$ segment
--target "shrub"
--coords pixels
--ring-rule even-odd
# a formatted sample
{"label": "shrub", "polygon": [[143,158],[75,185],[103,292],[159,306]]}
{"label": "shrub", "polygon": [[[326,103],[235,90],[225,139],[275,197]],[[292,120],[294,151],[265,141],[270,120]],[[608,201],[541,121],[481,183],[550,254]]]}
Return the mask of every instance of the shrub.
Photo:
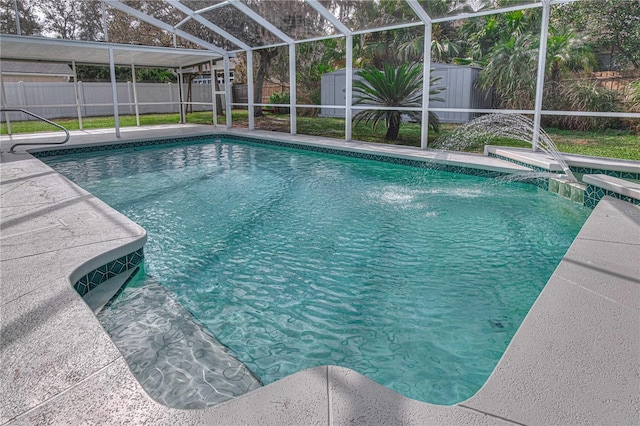
{"label": "shrub", "polygon": [[[290,94],[287,92],[275,92],[270,96],[269,100],[269,104],[290,104]],[[269,110],[277,114],[287,114],[290,112],[290,108],[286,107],[276,107],[278,106],[272,107],[270,105]]]}
{"label": "shrub", "polygon": [[[635,112],[640,113],[640,80],[636,80],[627,86],[625,92],[624,101],[625,107],[625,111],[631,112]],[[640,132],[640,119],[624,119],[625,126],[639,134]]]}
{"label": "shrub", "polygon": [[[552,109],[570,111],[603,112],[615,112],[619,110],[619,93],[601,86],[595,81],[588,81],[574,80],[551,85],[552,87],[547,93]],[[572,130],[597,130],[620,127],[621,121],[615,118],[568,116],[553,116],[545,119],[545,125]]]}

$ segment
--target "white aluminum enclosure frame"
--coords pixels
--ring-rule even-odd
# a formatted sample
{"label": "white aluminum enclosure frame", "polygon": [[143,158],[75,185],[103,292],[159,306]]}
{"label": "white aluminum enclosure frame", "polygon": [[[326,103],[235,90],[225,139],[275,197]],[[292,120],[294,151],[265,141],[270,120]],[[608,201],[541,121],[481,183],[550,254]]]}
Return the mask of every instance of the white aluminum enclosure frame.
{"label": "white aluminum enclosure frame", "polygon": [[[113,106],[114,114],[115,133],[118,138],[120,132],[119,119],[119,106],[133,105],[136,109],[136,119],[139,124],[138,105],[152,104],[138,102],[135,86],[134,88],[134,103],[118,103],[115,85],[115,66],[122,66],[131,67],[134,74],[136,65],[150,67],[179,69],[182,65],[191,66],[214,60],[221,60],[222,56],[208,50],[178,49],[158,47],[127,45],[108,43],[53,39],[37,37],[10,35],[1,35],[0,40],[0,59],[9,58],[19,60],[24,60],[28,59],[49,62],[62,62],[71,64],[74,76],[74,88],[75,100],[74,104],[52,105],[46,106],[67,107],[74,107],[78,115],[79,125],[82,126],[81,106]],[[76,67],[78,64],[99,65],[109,66],[112,89],[112,102],[107,104],[87,104],[82,102],[79,95]],[[8,107],[4,94],[4,87],[2,87],[2,107]],[[177,102],[181,107],[185,103],[181,96]],[[9,127],[9,115],[4,115]],[[215,97],[211,100],[215,102]]]}
{"label": "white aluminum enclosure frame", "polygon": [[[106,41],[106,6],[128,14],[173,35],[175,44],[178,36],[200,47],[204,59],[199,63],[212,62],[221,58],[224,62],[225,86],[223,92],[212,89],[214,118],[212,123],[217,126],[215,95],[225,93],[226,127],[231,128],[230,58],[241,52],[245,52],[247,59],[248,101],[246,105],[249,112],[249,130],[255,130],[254,107],[264,105],[255,102],[253,66],[255,52],[266,48],[287,46],[289,54],[289,71],[290,103],[286,106],[290,108],[290,134],[297,134],[296,107],[328,107],[345,109],[345,140],[352,140],[352,124],[350,118],[354,110],[378,109],[374,106],[354,106],[352,90],[353,52],[353,35],[419,26],[424,27],[423,78],[423,102],[421,108],[398,108],[409,111],[420,111],[422,118],[421,149],[427,149],[429,112],[519,113],[533,115],[537,130],[542,115],[555,115],[640,118],[638,113],[563,111],[542,110],[542,104],[546,51],[550,10],[555,5],[586,0],[538,0],[534,2],[496,9],[481,9],[475,12],[432,18],[417,0],[404,0],[415,15],[416,21],[371,29],[352,31],[317,0],[301,0],[317,12],[335,30],[333,34],[328,29],[326,35],[294,39],[240,0],[228,0],[209,5],[205,4],[195,11],[179,0],[161,0],[186,16],[181,22],[171,25],[117,0],[101,0]],[[533,110],[504,110],[482,109],[438,108],[429,106],[430,58],[431,30],[434,23],[484,16],[532,8],[542,8],[541,43],[539,51],[535,103]],[[299,105],[296,98],[296,44],[337,37],[345,37],[346,57],[345,105]],[[204,17],[203,13],[230,6],[251,19],[276,37],[279,42],[260,46],[252,46]],[[236,46],[237,50],[228,50],[193,35],[181,29],[191,19]],[[80,42],[74,41],[75,46],[91,47],[96,48],[95,44],[100,44],[109,49],[109,66],[120,65],[131,66],[134,71],[136,65],[150,65],[133,60],[119,61],[117,55],[122,49],[145,50],[144,46],[126,45],[106,45],[109,43]],[[175,64],[170,58],[176,58],[184,51],[195,52],[189,49],[176,48],[165,51],[167,59],[165,67],[177,69],[191,65],[186,63]],[[21,32],[18,7],[14,0],[17,35],[2,35],[0,41],[21,37]],[[22,54],[22,59],[44,60],[37,52]],[[538,130],[532,140],[533,150],[537,149]],[[4,43],[0,52],[0,58],[13,58],[5,54]],[[467,1],[467,5],[476,5],[476,1]],[[45,38],[41,38],[43,44],[51,43]],[[91,63],[74,58],[77,63]],[[113,113],[118,114],[116,101]],[[184,100],[180,98],[180,105],[184,105]],[[117,123],[115,132],[119,133]]]}

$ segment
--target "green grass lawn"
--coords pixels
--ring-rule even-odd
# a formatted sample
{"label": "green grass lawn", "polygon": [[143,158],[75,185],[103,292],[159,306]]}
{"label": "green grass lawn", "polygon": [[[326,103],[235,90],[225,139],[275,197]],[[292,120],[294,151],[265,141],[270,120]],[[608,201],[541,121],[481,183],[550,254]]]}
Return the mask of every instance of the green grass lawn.
{"label": "green grass lawn", "polygon": [[[630,131],[608,129],[601,131],[573,131],[544,128],[561,152],[604,157],[636,160],[640,160],[640,136]],[[344,118],[297,117],[297,134],[314,135],[340,139],[344,138]],[[267,113],[262,117],[256,118],[255,125],[256,129],[289,133],[289,116]],[[391,143],[383,138],[387,130],[381,125],[374,131],[367,124],[361,123],[352,127],[352,138],[356,140],[380,143]],[[420,125],[413,123],[403,123],[400,132],[399,140],[392,143],[401,145],[420,146],[421,130]],[[56,131],[54,127],[42,122],[23,121],[11,123],[12,134],[48,131]],[[179,114],[154,114],[140,116],[140,125],[174,124],[179,122]],[[83,129],[93,129],[114,127],[114,117],[83,118]],[[197,112],[187,114],[187,122],[198,124],[212,124],[212,112]],[[439,133],[429,131],[429,145],[437,146],[437,142],[455,129],[456,125],[442,125]],[[232,123],[234,127],[248,127],[248,114],[246,110],[234,110],[232,114]],[[531,147],[528,143],[501,138],[491,144],[521,147]],[[79,130],[78,119],[61,119],[54,121],[70,130]],[[136,126],[135,116],[120,116],[120,127]],[[1,122],[0,127],[0,134],[7,134],[6,122]],[[224,124],[226,119],[221,115],[218,119],[218,124]]]}

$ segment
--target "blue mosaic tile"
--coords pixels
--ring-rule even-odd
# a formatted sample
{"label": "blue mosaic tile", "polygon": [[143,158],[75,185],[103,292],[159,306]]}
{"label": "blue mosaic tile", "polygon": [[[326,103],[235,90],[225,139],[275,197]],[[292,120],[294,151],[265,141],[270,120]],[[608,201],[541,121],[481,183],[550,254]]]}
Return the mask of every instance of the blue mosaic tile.
{"label": "blue mosaic tile", "polygon": [[640,200],[627,196],[618,193],[610,190],[606,190],[602,188],[597,187],[593,185],[587,185],[585,192],[584,205],[593,209],[603,197],[607,195],[632,204],[636,205],[640,205]]}
{"label": "blue mosaic tile", "polygon": [[74,284],[74,288],[78,293],[82,295],[87,293],[88,291],[88,287],[87,276],[84,276],[78,281]]}
{"label": "blue mosaic tile", "polygon": [[127,269],[126,266],[125,262],[119,260],[115,260],[117,261],[112,262],[111,266],[109,269],[116,275]]}
{"label": "blue mosaic tile", "polygon": [[144,258],[143,247],[141,249],[101,266],[95,270],[90,272],[78,280],[74,285],[74,289],[82,296],[83,296],[107,280],[123,272],[136,267],[141,263]]}
{"label": "blue mosaic tile", "polygon": [[204,142],[210,142],[215,135],[201,135],[197,136],[193,136],[178,138],[157,139],[142,141],[138,141],[105,145],[100,145],[80,147],[54,149],[31,153],[36,158],[41,158],[82,153],[86,153],[115,150],[126,148],[130,148],[169,144]]}
{"label": "blue mosaic tile", "polygon": [[627,172],[612,170],[601,169],[581,167],[569,167],[574,172],[585,174],[602,174],[623,179],[627,179],[640,180],[640,173]]}

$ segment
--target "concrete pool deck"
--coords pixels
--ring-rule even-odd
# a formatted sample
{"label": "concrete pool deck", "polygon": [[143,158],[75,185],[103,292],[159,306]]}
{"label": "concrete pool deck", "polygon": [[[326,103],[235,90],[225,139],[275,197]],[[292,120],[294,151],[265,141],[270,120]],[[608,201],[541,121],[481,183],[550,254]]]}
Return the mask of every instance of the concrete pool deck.
{"label": "concrete pool deck", "polygon": [[[143,246],[146,236],[144,230],[19,148],[15,155],[5,152],[19,139],[3,137],[1,143],[0,266],[0,424],[222,424],[278,425],[341,424],[599,424],[640,424],[640,207],[606,196],[594,210],[525,319],[488,381],[472,398],[454,406],[438,406],[411,400],[383,387],[346,368],[327,366],[304,371],[225,403],[202,410],[174,410],[158,404],[148,396],[130,372],[127,363],[71,284],[73,276]],[[496,159],[470,154],[447,154],[408,147],[361,143],[233,129],[232,133],[404,156],[470,163],[493,171],[521,167]],[[112,130],[99,132],[73,132],[69,145],[99,144],[165,137],[210,134],[216,130],[209,126],[156,126],[142,129],[123,129],[119,141]],[[19,141],[41,141],[44,135],[29,136]]]}

